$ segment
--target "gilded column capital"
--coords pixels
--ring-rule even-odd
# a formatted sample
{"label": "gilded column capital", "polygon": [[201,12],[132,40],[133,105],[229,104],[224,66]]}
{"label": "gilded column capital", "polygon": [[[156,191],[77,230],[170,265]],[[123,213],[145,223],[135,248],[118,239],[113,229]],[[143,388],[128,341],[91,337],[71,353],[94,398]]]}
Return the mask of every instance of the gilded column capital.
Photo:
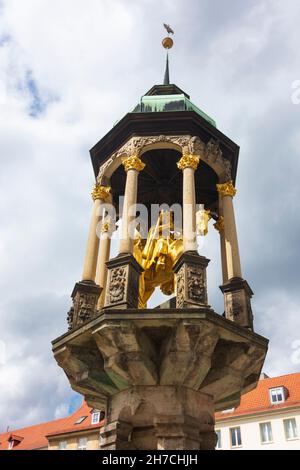
{"label": "gilded column capital", "polygon": [[133,169],[139,172],[143,170],[145,167],[145,165],[138,156],[132,156],[124,158],[122,162],[126,172],[127,172],[132,169]]}
{"label": "gilded column capital", "polygon": [[224,222],[224,218],[223,216],[219,216],[219,217],[216,223],[214,224],[214,228],[218,231],[220,232],[224,230],[225,225]]}
{"label": "gilded column capital", "polygon": [[221,184],[217,184],[217,190],[222,197],[227,196],[235,197],[237,191],[233,185],[233,181],[229,181]]}
{"label": "gilded column capital", "polygon": [[200,161],[200,157],[199,155],[189,154],[183,154],[183,155],[177,164],[177,167],[181,170],[183,170],[187,168],[191,168],[195,170],[196,170],[198,166]]}
{"label": "gilded column capital", "polygon": [[98,199],[105,201],[109,198],[111,191],[111,187],[105,186],[100,185],[96,184],[91,194],[94,201],[95,201]]}

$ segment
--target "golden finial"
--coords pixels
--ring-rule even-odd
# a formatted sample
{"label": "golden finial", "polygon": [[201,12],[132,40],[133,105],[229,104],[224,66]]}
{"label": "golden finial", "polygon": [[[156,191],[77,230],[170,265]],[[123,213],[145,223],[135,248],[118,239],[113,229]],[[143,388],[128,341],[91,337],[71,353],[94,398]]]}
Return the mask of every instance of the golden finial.
{"label": "golden finial", "polygon": [[168,50],[172,48],[174,43],[170,35],[171,33],[173,36],[174,32],[173,30],[170,26],[170,25],[164,23],[163,25],[165,29],[166,29],[168,33],[168,37],[165,37],[162,42],[163,47]]}

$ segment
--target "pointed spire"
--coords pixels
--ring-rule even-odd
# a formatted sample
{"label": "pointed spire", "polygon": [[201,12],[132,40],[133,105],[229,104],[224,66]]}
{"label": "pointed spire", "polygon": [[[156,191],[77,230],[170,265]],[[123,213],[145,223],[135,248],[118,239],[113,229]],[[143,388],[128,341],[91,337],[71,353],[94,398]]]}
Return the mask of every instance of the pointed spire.
{"label": "pointed spire", "polygon": [[165,85],[169,85],[170,84],[169,67],[169,56],[167,51],[166,62],[166,67],[165,71],[164,80],[163,84]]}
{"label": "pointed spire", "polygon": [[167,50],[166,63],[166,67],[165,72],[163,85],[170,85],[169,66],[169,59],[168,50],[173,47],[173,41],[171,37],[170,38],[170,34],[174,34],[174,32],[170,25],[164,23],[163,25],[165,29],[166,29],[168,33],[168,37],[165,37],[162,42],[163,47]]}

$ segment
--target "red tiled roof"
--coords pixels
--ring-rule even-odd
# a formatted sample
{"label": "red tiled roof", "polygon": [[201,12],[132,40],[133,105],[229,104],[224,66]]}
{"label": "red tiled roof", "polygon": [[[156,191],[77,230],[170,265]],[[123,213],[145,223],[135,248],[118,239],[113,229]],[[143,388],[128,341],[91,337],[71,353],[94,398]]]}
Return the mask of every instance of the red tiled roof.
{"label": "red tiled roof", "polygon": [[[91,412],[92,410],[84,401],[80,408],[71,415],[65,418],[60,419],[12,431],[6,433],[0,434],[0,450],[8,450],[8,442],[12,436],[18,435],[18,439],[22,438],[21,442],[12,449],[16,450],[28,450],[39,449],[44,447],[48,447],[48,441],[46,436],[52,436],[71,432],[82,431],[102,427],[103,422],[93,425],[91,423]],[[75,425],[75,423],[81,416],[87,416],[87,418],[80,424]]]}
{"label": "red tiled roof", "polygon": [[[300,373],[295,373],[277,377],[261,379],[255,389],[243,395],[242,394],[240,405],[231,412],[217,412],[215,416],[217,421],[227,420],[241,415],[247,415],[262,412],[271,412],[275,410],[282,409],[294,406],[300,406]],[[269,389],[280,387],[282,386],[288,390],[288,396],[285,402],[277,405],[271,405],[269,394]]]}

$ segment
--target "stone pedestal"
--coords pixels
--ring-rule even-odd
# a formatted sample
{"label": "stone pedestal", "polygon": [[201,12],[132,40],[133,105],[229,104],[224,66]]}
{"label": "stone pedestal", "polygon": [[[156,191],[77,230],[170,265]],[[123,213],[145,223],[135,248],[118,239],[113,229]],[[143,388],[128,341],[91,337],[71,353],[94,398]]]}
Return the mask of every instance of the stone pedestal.
{"label": "stone pedestal", "polygon": [[183,253],[172,269],[176,275],[176,308],[187,308],[192,307],[207,306],[207,285],[206,270],[209,260],[196,252],[192,251]]}
{"label": "stone pedestal", "polygon": [[108,273],[108,280],[106,289],[105,308],[138,308],[139,286],[139,277],[143,270],[132,254],[121,254],[107,263]]}
{"label": "stone pedestal", "polygon": [[90,320],[94,317],[96,313],[98,300],[101,293],[101,288],[92,281],[81,281],[76,284],[71,295],[73,301],[73,305],[68,313],[68,322],[70,330],[79,326],[80,326]]}
{"label": "stone pedestal", "polygon": [[214,432],[214,406],[213,397],[208,395],[185,387],[165,386],[136,386],[130,389],[122,391],[114,396],[109,402],[107,413],[107,420],[109,424],[102,428],[100,435],[100,448],[104,450],[136,449],[181,450],[189,449],[200,450],[214,449],[216,442],[216,436]]}
{"label": "stone pedestal", "polygon": [[254,295],[247,281],[241,278],[231,278],[227,283],[223,284],[220,288],[224,295],[225,314],[226,318],[246,328],[253,330],[253,317],[251,305],[251,297]]}
{"label": "stone pedestal", "polygon": [[64,335],[53,342],[53,349],[56,361],[65,371],[73,389],[82,394],[89,405],[106,411],[106,425],[101,431],[101,449],[186,449],[213,449],[215,441],[213,412],[234,407],[239,404],[241,394],[250,391],[256,386],[266,354],[268,341],[255,333],[215,313],[208,307],[149,310],[131,309],[106,309],[82,327]]}

